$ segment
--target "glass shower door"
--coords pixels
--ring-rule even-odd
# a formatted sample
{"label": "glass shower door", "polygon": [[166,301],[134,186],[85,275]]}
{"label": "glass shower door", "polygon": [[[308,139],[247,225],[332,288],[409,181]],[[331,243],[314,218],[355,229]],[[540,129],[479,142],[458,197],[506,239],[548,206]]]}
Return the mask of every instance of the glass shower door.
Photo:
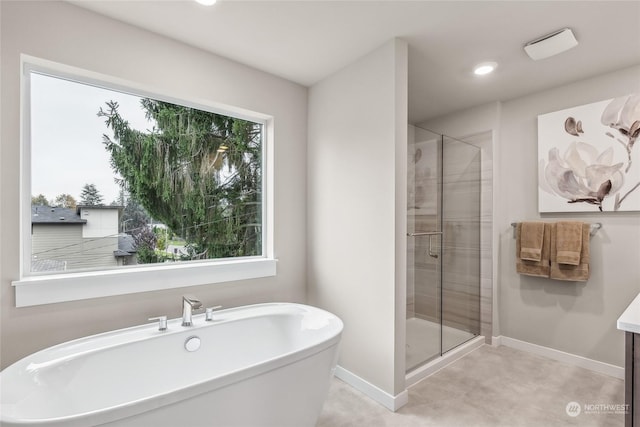
{"label": "glass shower door", "polygon": [[480,328],[479,303],[480,291],[480,149],[472,145],[419,128],[415,128],[415,136],[408,150],[408,239],[406,369],[410,371],[441,355],[479,334]]}
{"label": "glass shower door", "polygon": [[420,366],[426,362],[441,355],[441,307],[440,282],[441,273],[440,242],[440,202],[442,142],[441,135],[415,127],[415,137],[408,150],[408,236],[407,306],[406,367],[408,371]]}
{"label": "glass shower door", "polygon": [[442,354],[480,334],[480,222],[481,190],[481,151],[479,147],[444,136],[442,147],[442,167],[440,227],[443,232],[441,248],[441,298]]}

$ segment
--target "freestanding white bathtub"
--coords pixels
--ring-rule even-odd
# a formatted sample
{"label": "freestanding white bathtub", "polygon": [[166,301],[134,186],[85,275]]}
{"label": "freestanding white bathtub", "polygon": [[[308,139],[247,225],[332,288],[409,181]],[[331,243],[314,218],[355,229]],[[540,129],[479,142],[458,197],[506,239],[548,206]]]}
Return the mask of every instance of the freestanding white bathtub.
{"label": "freestanding white bathtub", "polygon": [[[262,426],[293,427],[314,426],[322,408],[337,361],[338,347],[344,325],[337,316],[317,308],[298,304],[276,303],[241,307],[215,312],[214,322],[205,322],[203,314],[194,316],[194,326],[181,327],[181,319],[169,320],[167,331],[161,332],[156,324],[143,325],[82,338],[45,349],[22,359],[0,373],[0,426],[130,426],[143,427],[240,426],[245,427]],[[189,352],[185,343],[192,337],[200,338],[200,348]]]}

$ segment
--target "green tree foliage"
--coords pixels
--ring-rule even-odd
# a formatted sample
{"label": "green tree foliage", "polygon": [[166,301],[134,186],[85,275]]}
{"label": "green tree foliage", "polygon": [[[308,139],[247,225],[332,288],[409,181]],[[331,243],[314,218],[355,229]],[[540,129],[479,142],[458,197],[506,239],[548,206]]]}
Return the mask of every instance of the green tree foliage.
{"label": "green tree foliage", "polygon": [[100,109],[99,116],[104,117],[107,127],[113,131],[113,140],[105,134],[103,141],[111,156],[112,167],[122,178],[122,183],[133,198],[140,202],[153,218],[162,222],[194,248],[195,257],[217,258],[256,255],[261,254],[261,141],[262,130],[259,124],[208,112],[144,98],[141,102],[147,117],[155,125],[151,131],[143,132],[133,129],[118,111],[118,104],[112,101],[106,103],[106,109]]}
{"label": "green tree foliage", "polygon": [[71,195],[63,193],[59,195],[54,199],[53,204],[56,207],[60,207],[72,209],[75,209],[77,204],[76,200]]}
{"label": "green tree foliage", "polygon": [[126,206],[126,204],[128,196],[124,190],[124,189],[120,188],[119,193],[116,199],[112,200],[112,201],[109,206],[122,206],[122,207]]}
{"label": "green tree foliage", "polygon": [[157,238],[154,232],[146,226],[145,228],[138,229],[132,234],[137,252],[137,259],[139,264],[155,263],[160,261],[155,251]]}
{"label": "green tree foliage", "polygon": [[81,200],[80,201],[80,205],[93,206],[103,206],[103,197],[99,192],[94,184],[85,184],[82,189],[80,196]]}
{"label": "green tree foliage", "polygon": [[31,199],[31,204],[34,205],[38,205],[47,206],[49,205],[49,201],[47,199],[43,194],[39,194],[38,196],[32,196]]}
{"label": "green tree foliage", "polygon": [[121,213],[120,220],[120,232],[124,232],[133,235],[136,231],[148,226],[152,221],[152,219],[141,204],[138,202],[123,189],[125,188],[121,188],[117,199],[112,201],[111,205],[124,207]]}
{"label": "green tree foliage", "polygon": [[147,227],[151,220],[151,218],[143,206],[132,197],[128,197],[123,211],[121,220],[123,233],[137,230]]}
{"label": "green tree foliage", "polygon": [[153,227],[153,233],[155,234],[156,238],[156,248],[161,251],[165,251],[167,247],[167,234],[168,234],[166,229],[157,227]]}

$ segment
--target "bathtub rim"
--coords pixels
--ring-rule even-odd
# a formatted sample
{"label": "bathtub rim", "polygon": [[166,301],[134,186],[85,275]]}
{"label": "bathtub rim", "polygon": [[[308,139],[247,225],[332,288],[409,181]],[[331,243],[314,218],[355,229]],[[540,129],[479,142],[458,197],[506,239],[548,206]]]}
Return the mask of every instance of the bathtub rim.
{"label": "bathtub rim", "polygon": [[[191,384],[183,388],[173,389],[120,404],[61,417],[39,418],[17,418],[0,413],[0,426],[17,426],[32,425],[73,427],[86,425],[87,420],[97,424],[102,424],[144,413],[161,406],[173,404],[205,393],[214,391],[283,367],[297,361],[306,359],[327,350],[337,351],[344,327],[342,320],[335,315],[320,308],[308,305],[295,303],[262,303],[231,308],[218,311],[218,315],[244,311],[249,309],[295,307],[307,312],[319,311],[326,313],[336,320],[335,333],[328,338],[310,345],[269,358],[222,375]],[[212,323],[204,321],[204,314],[194,315],[194,323],[193,327],[158,333],[156,324],[138,325],[79,338],[48,347],[24,357],[6,368],[0,374],[10,369],[16,369],[27,363],[28,359],[42,353],[70,345],[81,344],[88,341],[125,333],[126,339],[121,342],[103,345],[96,348],[78,353],[75,357],[80,357],[107,349],[129,345],[139,341],[161,338],[165,335],[197,333],[197,330],[250,317],[268,317],[267,313],[250,316],[240,316]],[[137,332],[144,332],[154,328],[157,333],[139,337]],[[179,317],[169,322],[182,322]],[[2,388],[2,375],[0,375],[0,391]],[[283,313],[276,310],[272,314]],[[201,322],[195,323],[201,317]],[[1,406],[7,405],[0,402]]]}
{"label": "bathtub rim", "polygon": [[[183,320],[179,317],[166,320],[169,328],[165,331],[159,331],[156,323],[146,323],[85,336],[66,341],[43,348],[20,359],[3,369],[0,374],[11,369],[15,369],[17,365],[24,364],[26,360],[44,353],[54,351],[67,347],[86,346],[90,348],[77,351],[73,355],[61,356],[56,361],[62,362],[103,350],[126,345],[135,342],[156,339],[169,335],[183,334],[190,331],[194,333],[201,329],[246,318],[246,316],[235,316],[231,318],[219,320],[220,316],[251,310],[271,308],[280,308],[293,307],[309,311],[320,311],[328,314],[338,321],[338,336],[344,328],[342,320],[334,314],[320,308],[305,304],[293,303],[272,302],[270,303],[261,303],[222,309],[215,312],[214,322],[205,322],[205,313],[193,314],[193,326],[187,327],[180,326]],[[107,342],[97,347],[91,345],[91,341],[106,340]],[[249,317],[267,317],[268,313],[258,314]],[[109,343],[112,338],[115,342]]]}

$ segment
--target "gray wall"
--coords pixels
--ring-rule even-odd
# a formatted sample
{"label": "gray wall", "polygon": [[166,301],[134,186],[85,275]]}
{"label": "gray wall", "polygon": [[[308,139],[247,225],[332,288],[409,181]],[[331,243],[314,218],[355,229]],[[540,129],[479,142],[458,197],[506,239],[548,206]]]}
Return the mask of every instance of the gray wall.
{"label": "gray wall", "polygon": [[345,323],[339,365],[392,396],[404,390],[404,332],[406,306],[406,164],[407,142],[407,44],[395,39],[310,88],[309,100],[308,179],[308,282],[310,302],[338,314]]}
{"label": "gray wall", "polygon": [[[483,106],[432,120],[424,126],[458,137],[489,130],[494,130],[494,174],[495,178],[494,219],[496,246],[497,295],[498,310],[494,310],[493,336],[502,335],[619,366],[624,365],[623,333],[616,329],[617,318],[640,290],[640,213],[539,214],[537,204],[537,115],[640,91],[640,66],[634,66],[505,102]],[[573,218],[589,222],[602,222],[603,228],[591,241],[592,276],[587,283],[561,282],[518,275],[515,271],[515,243],[510,222],[540,219],[549,221]]]}
{"label": "gray wall", "polygon": [[[0,4],[1,28],[1,93],[0,198],[2,202],[0,228],[0,325],[1,363],[3,367],[36,350],[75,338],[108,330],[145,323],[149,317],[165,314],[177,318],[181,312],[181,294],[194,293],[207,305],[233,306],[266,301],[306,301],[306,260],[305,225],[307,89],[303,87],[234,62],[87,11],[64,2],[4,2]],[[223,104],[272,115],[275,123],[274,143],[275,255],[279,260],[275,277],[121,296],[16,309],[11,281],[19,278],[20,132],[20,58],[21,53],[112,76],[143,85],[175,97]]]}
{"label": "gray wall", "polygon": [[[640,213],[539,215],[537,204],[537,125],[537,115],[640,91],[640,67],[633,67],[503,103],[500,134],[501,141],[498,197],[500,204],[500,250],[499,289],[500,331],[502,335],[623,367],[624,353],[624,334],[616,329],[616,320],[640,290]],[[589,222],[602,222],[603,228],[591,241],[591,277],[587,283],[562,282],[517,275],[514,262],[515,244],[509,222],[540,218],[550,220],[573,218]]]}

